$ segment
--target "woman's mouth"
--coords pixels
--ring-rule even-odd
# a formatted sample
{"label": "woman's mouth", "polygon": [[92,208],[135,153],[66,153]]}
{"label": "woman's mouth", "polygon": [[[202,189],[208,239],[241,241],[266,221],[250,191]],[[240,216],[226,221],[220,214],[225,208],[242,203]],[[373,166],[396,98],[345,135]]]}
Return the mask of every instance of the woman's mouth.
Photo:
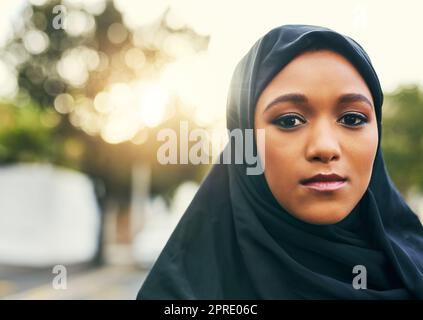
{"label": "woman's mouth", "polygon": [[341,188],[346,184],[346,180],[342,180],[344,181],[320,181],[310,182],[303,184],[302,185],[308,188],[324,192],[337,190]]}
{"label": "woman's mouth", "polygon": [[347,178],[338,175],[334,173],[328,174],[318,174],[308,179],[301,180],[301,185],[314,190],[324,192],[335,191],[340,189],[345,186],[347,182]]}

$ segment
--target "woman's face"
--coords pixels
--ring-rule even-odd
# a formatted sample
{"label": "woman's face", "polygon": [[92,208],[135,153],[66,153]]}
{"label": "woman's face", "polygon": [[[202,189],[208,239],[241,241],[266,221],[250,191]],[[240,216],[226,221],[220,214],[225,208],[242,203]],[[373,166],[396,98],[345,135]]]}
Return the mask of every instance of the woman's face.
{"label": "woman's face", "polygon": [[[280,204],[292,215],[306,222],[316,224],[332,224],[338,222],[347,216],[360,200],[369,184],[378,142],[377,122],[371,94],[365,82],[352,64],[341,55],[329,50],[323,50],[312,52],[306,52],[297,57],[281,70],[260,95],[256,106],[255,117],[255,129],[265,129],[265,143],[258,146],[260,157],[265,166],[264,174],[271,191]],[[331,181],[322,182],[325,178],[317,178],[315,182],[304,180],[319,174],[335,173],[344,179],[326,178]]]}

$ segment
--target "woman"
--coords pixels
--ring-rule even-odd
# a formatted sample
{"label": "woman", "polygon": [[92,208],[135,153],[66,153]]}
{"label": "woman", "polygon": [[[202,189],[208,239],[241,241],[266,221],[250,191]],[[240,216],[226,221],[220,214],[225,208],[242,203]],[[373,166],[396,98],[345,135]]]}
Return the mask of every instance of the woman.
{"label": "woman", "polygon": [[[274,29],[258,40],[237,66],[231,84],[227,108],[227,129],[254,129],[256,136],[253,147],[258,153],[264,174],[246,175],[247,164],[215,164],[201,186],[148,276],[136,298],[143,299],[423,299],[423,228],[417,217],[406,204],[390,179],[384,165],[381,148],[381,111],[383,96],[377,75],[365,50],[353,39],[326,28],[307,25],[287,25]],[[230,150],[232,158],[237,151],[231,140],[224,151]],[[264,131],[264,144],[257,134]]]}

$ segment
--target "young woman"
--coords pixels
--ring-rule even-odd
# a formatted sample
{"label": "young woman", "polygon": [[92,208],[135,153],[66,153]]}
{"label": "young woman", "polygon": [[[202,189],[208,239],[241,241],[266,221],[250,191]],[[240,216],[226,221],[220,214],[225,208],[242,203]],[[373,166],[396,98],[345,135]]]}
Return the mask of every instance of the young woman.
{"label": "young woman", "polygon": [[[327,28],[307,25],[286,25],[274,29],[258,40],[236,67],[231,84],[227,108],[227,125],[229,130],[254,129],[253,149],[257,151],[264,174],[247,175],[248,163],[215,163],[149,274],[138,295],[140,299],[423,299],[423,228],[417,216],[409,208],[390,179],[384,164],[381,147],[381,118],[383,95],[377,75],[365,50],[352,39]],[[225,149],[233,158],[237,150],[232,139]],[[258,139],[258,132],[264,132],[264,140]]]}

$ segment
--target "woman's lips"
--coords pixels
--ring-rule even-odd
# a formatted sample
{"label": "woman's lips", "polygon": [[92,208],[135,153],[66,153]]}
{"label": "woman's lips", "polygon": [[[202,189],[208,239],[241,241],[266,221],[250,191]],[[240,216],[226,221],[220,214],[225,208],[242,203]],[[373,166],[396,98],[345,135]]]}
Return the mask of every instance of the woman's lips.
{"label": "woman's lips", "polygon": [[342,187],[346,185],[346,180],[339,180],[335,181],[315,181],[309,182],[302,184],[304,186],[311,189],[318,191],[324,192],[331,191],[335,191],[342,188]]}

